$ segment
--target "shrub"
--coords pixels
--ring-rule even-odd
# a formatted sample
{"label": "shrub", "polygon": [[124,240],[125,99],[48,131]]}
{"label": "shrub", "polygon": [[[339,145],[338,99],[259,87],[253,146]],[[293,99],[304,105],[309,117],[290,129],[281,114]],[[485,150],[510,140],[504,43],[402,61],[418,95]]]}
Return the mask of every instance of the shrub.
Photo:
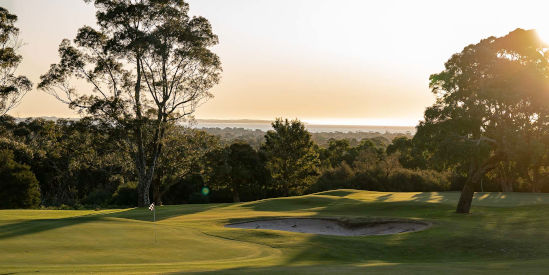
{"label": "shrub", "polygon": [[12,151],[3,149],[0,153],[0,208],[6,209],[9,208],[37,208],[40,203],[40,193],[39,184],[35,176],[31,171],[29,166],[18,163],[14,161],[14,156]]}
{"label": "shrub", "polygon": [[[106,206],[112,198],[112,194],[107,190],[103,189],[96,189],[92,191],[84,198],[83,203],[86,205],[92,205],[94,206],[101,205]],[[135,201],[135,196],[134,199]]]}
{"label": "shrub", "polygon": [[357,172],[357,168],[352,168],[344,163],[336,168],[326,170],[308,192],[317,192],[344,188],[348,188],[364,190],[392,192],[406,192],[445,191],[450,189],[450,183],[448,175],[432,170],[415,170],[403,168],[398,168],[387,173],[387,171],[378,167],[373,167],[366,169],[362,169]]}
{"label": "shrub", "polygon": [[118,187],[116,192],[113,194],[111,202],[115,205],[122,206],[130,206],[132,207],[137,206],[137,183],[135,182],[128,182],[123,184],[122,184]]}
{"label": "shrub", "polygon": [[387,182],[390,190],[386,190],[389,191],[420,192],[437,191],[447,191],[450,187],[450,183],[447,176],[439,172],[432,170],[415,170],[402,168],[394,171],[388,176]]}
{"label": "shrub", "polygon": [[190,193],[188,203],[193,204],[205,204],[209,203],[209,197],[204,195],[200,192],[195,192],[191,194]]}
{"label": "shrub", "polygon": [[354,185],[355,172],[347,163],[343,162],[339,167],[335,168],[331,168],[324,171],[315,184],[313,184],[309,190],[309,192],[319,192],[329,190],[345,188],[356,188]]}

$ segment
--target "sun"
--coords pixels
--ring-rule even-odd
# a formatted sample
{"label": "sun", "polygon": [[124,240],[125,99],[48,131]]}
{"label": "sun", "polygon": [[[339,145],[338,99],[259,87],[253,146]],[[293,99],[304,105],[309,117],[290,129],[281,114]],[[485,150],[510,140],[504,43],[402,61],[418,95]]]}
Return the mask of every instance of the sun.
{"label": "sun", "polygon": [[549,27],[547,28],[536,28],[535,30],[539,37],[542,41],[549,44]]}

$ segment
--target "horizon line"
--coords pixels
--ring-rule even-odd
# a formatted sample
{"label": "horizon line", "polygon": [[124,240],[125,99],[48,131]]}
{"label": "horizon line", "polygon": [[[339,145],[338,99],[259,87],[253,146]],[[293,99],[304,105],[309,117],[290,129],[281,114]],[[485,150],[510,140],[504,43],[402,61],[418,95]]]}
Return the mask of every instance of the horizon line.
{"label": "horizon line", "polygon": [[[282,118],[285,119],[292,120],[297,119],[306,125],[321,126],[331,126],[335,127],[339,126],[348,127],[382,127],[405,128],[415,128],[418,124],[413,125],[404,123],[400,124],[393,124],[363,123],[342,123],[334,121],[334,123],[320,122],[320,120],[312,119],[313,120],[305,119],[302,120],[297,118]],[[272,123],[276,119],[255,119],[241,118],[235,119],[203,118],[195,118],[192,120],[199,122],[208,122],[231,123]],[[80,119],[81,117],[73,117],[67,116],[68,117],[51,116],[11,116],[17,119],[41,118],[48,119]],[[352,121],[357,119],[347,119]],[[336,119],[339,120],[346,120],[344,119]],[[184,121],[189,121],[189,119]]]}

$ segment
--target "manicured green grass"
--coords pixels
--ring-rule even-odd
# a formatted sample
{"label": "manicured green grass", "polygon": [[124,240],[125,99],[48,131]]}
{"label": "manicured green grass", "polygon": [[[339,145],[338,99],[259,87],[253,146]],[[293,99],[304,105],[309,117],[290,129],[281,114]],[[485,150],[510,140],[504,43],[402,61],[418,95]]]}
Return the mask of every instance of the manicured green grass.
{"label": "manicured green grass", "polygon": [[[254,273],[261,274],[318,274],[327,272],[361,274],[368,272],[391,273],[508,273],[512,274],[545,273],[549,266],[549,194],[481,193],[476,195],[471,215],[454,214],[454,210],[459,194],[454,192],[436,193],[389,193],[348,190],[336,190],[307,196],[273,199],[237,204],[187,205],[157,207],[157,223],[152,223],[152,216],[148,209],[129,209],[94,211],[30,210],[0,210],[0,274],[23,273],[43,274],[54,273],[147,273],[194,272],[198,273],[219,272],[230,274]],[[258,218],[291,216],[338,217],[393,217],[425,220],[434,224],[430,229],[419,232],[383,236],[344,237],[304,234],[278,231],[225,228],[226,223]]]}

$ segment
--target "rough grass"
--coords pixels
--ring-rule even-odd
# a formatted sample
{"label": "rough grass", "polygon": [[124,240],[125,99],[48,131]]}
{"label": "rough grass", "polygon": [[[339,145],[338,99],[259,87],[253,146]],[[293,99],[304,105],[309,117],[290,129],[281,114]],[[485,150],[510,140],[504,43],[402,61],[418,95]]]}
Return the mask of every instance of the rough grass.
{"label": "rough grass", "polygon": [[[273,199],[237,204],[187,205],[157,207],[157,223],[151,223],[152,215],[147,209],[128,209],[97,211],[43,210],[0,210],[0,274],[23,273],[127,273],[132,274],[147,273],[194,272],[198,273],[219,272],[230,274],[254,273],[261,274],[288,274],[349,273],[362,274],[368,272],[391,273],[508,273],[512,274],[543,273],[549,268],[549,218],[549,194],[501,193],[480,193],[476,195],[471,215],[454,214],[454,209],[459,193],[390,193],[349,190],[336,190],[307,196]],[[320,217],[375,218],[386,217],[415,219],[433,222],[433,227],[425,231],[385,236],[339,237],[266,230],[248,230],[223,227],[226,223],[271,217],[295,217],[299,216]]]}

